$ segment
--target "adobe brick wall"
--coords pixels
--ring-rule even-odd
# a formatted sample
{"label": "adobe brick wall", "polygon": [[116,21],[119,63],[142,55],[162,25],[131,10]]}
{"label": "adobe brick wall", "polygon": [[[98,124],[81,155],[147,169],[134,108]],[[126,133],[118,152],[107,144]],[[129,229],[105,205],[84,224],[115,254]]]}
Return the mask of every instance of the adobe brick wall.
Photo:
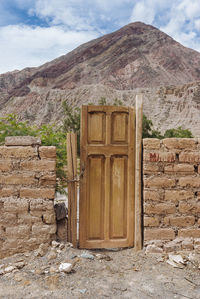
{"label": "adobe brick wall", "polygon": [[171,138],[163,140],[151,139],[143,139],[143,187],[144,241],[144,245],[150,249],[156,246],[158,251],[170,251],[178,249],[200,249],[200,139],[182,139]]}
{"label": "adobe brick wall", "polygon": [[56,179],[55,166],[56,168],[56,147],[51,147],[41,146],[41,141],[37,138],[27,136],[25,137],[7,137],[5,146],[0,146],[0,258],[17,253],[35,249],[42,243],[48,243],[55,238],[56,228],[56,223],[54,207],[54,199]]}

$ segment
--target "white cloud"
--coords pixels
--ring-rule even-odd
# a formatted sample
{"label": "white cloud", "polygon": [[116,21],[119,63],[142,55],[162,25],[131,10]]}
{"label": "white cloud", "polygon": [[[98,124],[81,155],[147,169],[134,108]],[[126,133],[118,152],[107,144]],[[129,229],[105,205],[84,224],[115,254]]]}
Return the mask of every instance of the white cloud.
{"label": "white cloud", "polygon": [[134,5],[131,17],[131,21],[137,21],[139,20],[153,25],[157,27],[172,37],[179,42],[188,47],[196,49],[198,51],[200,51],[200,4],[199,0],[170,0],[166,1],[160,0],[142,0]]}
{"label": "white cloud", "polygon": [[76,47],[81,44],[97,37],[97,32],[88,32],[82,31],[78,32],[74,31],[64,31],[64,29],[60,27],[43,28],[39,27],[19,26],[13,26],[0,27],[0,41],[1,39],[0,48],[0,73],[11,71],[15,69],[19,69],[30,66],[36,66],[40,65],[61,55],[65,54]]}

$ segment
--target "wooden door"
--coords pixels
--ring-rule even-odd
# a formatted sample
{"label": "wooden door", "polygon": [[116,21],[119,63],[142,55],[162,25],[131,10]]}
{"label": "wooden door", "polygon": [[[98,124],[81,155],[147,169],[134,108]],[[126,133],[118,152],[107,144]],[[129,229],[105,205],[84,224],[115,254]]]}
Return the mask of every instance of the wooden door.
{"label": "wooden door", "polygon": [[79,244],[80,248],[106,248],[129,247],[134,246],[134,202],[135,184],[134,180],[135,168],[135,112],[134,108],[110,106],[82,106],[81,131],[81,161],[80,165],[82,173],[80,187],[80,211]]}

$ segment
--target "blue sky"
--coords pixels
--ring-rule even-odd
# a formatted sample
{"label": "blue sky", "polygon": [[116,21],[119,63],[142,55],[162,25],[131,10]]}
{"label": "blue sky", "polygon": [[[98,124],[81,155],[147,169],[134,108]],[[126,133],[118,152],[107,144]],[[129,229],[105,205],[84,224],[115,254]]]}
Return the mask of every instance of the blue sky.
{"label": "blue sky", "polygon": [[131,22],[141,21],[147,24],[151,24],[165,32],[184,45],[200,52],[200,0],[111,0],[0,0],[0,73],[32,66],[38,66],[70,51],[79,45],[90,40],[110,32],[114,31]]}

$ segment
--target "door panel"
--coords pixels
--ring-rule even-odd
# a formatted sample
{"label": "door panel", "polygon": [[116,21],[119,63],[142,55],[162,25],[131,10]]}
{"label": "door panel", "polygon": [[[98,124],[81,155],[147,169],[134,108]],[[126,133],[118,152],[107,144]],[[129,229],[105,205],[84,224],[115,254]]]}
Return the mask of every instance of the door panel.
{"label": "door panel", "polygon": [[134,181],[135,165],[135,112],[132,108],[111,106],[82,106],[81,133],[81,169],[84,173],[81,179],[80,186],[80,218],[79,239],[81,248],[104,248],[127,247],[133,246],[134,234],[134,195],[135,185]]}

